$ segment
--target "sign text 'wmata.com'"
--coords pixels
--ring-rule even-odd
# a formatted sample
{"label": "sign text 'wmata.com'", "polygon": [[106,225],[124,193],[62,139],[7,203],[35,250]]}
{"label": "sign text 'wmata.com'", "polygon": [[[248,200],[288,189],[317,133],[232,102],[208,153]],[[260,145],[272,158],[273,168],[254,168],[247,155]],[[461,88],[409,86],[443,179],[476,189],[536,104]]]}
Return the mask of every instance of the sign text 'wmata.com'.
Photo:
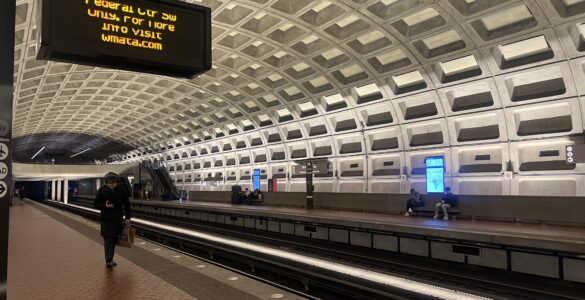
{"label": "sign text 'wmata.com'", "polygon": [[211,17],[209,8],[174,0],[42,0],[40,19],[41,28],[39,40],[40,44],[37,58],[151,73],[190,78],[209,70],[211,66]]}

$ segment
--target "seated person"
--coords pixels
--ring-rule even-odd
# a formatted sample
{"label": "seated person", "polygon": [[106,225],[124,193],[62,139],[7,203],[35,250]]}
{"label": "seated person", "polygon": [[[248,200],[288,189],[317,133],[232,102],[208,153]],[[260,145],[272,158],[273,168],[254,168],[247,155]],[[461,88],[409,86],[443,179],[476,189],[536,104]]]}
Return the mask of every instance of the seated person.
{"label": "seated person", "polygon": [[451,208],[455,208],[457,205],[457,200],[456,196],[451,193],[451,191],[450,187],[445,187],[444,193],[443,197],[441,201],[435,205],[435,212],[434,219],[438,219],[439,218],[439,214],[441,209],[443,210],[444,215],[443,219],[448,220],[449,218],[448,213],[448,209]]}
{"label": "seated person", "polygon": [[[251,200],[255,200],[253,201],[254,203],[258,203],[262,202],[263,195],[261,191],[258,189],[256,189],[251,195]],[[252,203],[252,201],[250,202]]]}
{"label": "seated person", "polygon": [[260,200],[258,201],[263,201],[263,194],[261,190],[257,189],[256,192],[256,199]]}
{"label": "seated person", "polygon": [[414,213],[413,212],[412,208],[417,207],[423,207],[424,203],[421,198],[420,192],[416,191],[415,189],[411,189],[410,196],[407,202],[406,206],[407,210],[405,214],[406,217],[410,216],[410,213]]}
{"label": "seated person", "polygon": [[255,200],[259,199],[257,197],[257,191],[259,190],[253,190],[255,191],[251,192],[250,196],[250,200]]}

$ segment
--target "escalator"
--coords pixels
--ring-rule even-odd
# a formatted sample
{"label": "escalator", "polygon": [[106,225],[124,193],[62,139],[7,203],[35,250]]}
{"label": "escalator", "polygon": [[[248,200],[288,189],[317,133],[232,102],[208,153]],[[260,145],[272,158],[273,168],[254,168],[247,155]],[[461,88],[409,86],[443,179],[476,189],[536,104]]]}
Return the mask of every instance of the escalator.
{"label": "escalator", "polygon": [[180,194],[178,190],[172,181],[170,175],[167,170],[163,163],[157,162],[143,161],[142,166],[147,169],[153,181],[153,197],[158,198],[165,200],[174,200],[179,199]]}

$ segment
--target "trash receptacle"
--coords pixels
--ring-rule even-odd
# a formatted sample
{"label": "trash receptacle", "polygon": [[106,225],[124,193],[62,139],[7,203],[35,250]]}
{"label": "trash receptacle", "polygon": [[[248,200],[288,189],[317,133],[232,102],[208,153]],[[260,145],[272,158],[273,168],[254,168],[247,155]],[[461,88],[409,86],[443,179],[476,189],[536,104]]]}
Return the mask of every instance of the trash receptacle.
{"label": "trash receptacle", "polygon": [[242,204],[241,193],[242,190],[240,185],[234,185],[232,186],[231,195],[231,204]]}

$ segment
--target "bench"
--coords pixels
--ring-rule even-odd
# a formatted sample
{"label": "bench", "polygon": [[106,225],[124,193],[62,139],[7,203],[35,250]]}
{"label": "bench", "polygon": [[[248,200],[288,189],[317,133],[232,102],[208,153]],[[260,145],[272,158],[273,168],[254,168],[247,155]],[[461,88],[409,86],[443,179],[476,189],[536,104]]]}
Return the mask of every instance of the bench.
{"label": "bench", "polygon": [[263,200],[257,199],[250,199],[249,201],[248,199],[248,204],[251,205],[262,205],[264,203]]}
{"label": "bench", "polygon": [[259,197],[257,198],[252,198],[248,199],[244,198],[243,202],[244,204],[253,205],[262,205],[264,203],[263,198],[264,197]]}
{"label": "bench", "polygon": [[[412,208],[413,212],[413,213],[410,214],[414,214],[429,215],[434,215],[435,209],[434,205],[433,207],[416,207]],[[461,210],[457,208],[448,208],[448,212],[450,217],[453,219],[455,219],[457,215],[461,213]]]}

